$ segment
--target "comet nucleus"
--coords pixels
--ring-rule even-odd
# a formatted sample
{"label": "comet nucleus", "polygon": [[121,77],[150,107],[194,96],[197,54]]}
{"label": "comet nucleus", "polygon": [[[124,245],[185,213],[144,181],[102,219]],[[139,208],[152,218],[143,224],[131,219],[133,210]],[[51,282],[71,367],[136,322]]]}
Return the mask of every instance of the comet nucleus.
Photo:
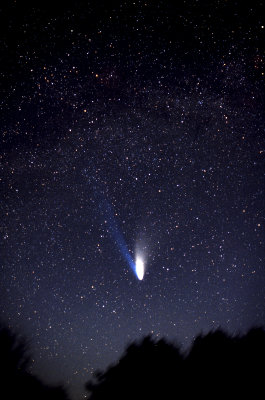
{"label": "comet nucleus", "polygon": [[142,280],[144,276],[144,264],[143,260],[139,257],[136,258],[135,266],[136,270],[136,274],[139,280]]}

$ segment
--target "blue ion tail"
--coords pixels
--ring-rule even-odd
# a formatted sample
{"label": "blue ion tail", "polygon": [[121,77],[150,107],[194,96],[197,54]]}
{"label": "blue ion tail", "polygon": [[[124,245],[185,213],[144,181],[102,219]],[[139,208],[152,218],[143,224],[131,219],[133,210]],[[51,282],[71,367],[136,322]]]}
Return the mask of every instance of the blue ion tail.
{"label": "blue ion tail", "polygon": [[106,218],[108,225],[109,230],[113,239],[120,251],[126,261],[137,278],[141,280],[144,278],[142,277],[141,279],[141,273],[139,273],[139,266],[137,269],[137,262],[135,263],[128,249],[124,238],[123,235],[119,229],[117,222],[116,222],[112,208],[108,201],[104,200],[105,201],[101,202],[100,206],[104,208],[104,213],[106,216]]}

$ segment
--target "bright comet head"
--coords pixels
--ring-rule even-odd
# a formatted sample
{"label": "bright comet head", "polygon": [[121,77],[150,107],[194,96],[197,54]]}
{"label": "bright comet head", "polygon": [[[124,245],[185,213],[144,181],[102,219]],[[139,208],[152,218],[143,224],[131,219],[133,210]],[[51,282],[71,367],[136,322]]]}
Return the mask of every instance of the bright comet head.
{"label": "bright comet head", "polygon": [[142,280],[144,276],[144,264],[143,260],[139,257],[136,258],[136,264],[135,262],[136,268],[136,274],[139,280]]}

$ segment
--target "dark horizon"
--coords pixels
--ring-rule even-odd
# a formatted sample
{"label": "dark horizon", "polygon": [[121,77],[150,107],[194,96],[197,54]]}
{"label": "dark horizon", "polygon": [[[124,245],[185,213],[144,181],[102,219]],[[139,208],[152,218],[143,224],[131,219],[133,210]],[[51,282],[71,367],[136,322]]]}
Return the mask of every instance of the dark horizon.
{"label": "dark horizon", "polygon": [[[130,343],[123,352],[120,358],[103,370],[96,371],[83,385],[84,394],[77,398],[86,398],[90,400],[102,400],[111,398],[120,399],[146,399],[177,398],[181,396],[191,397],[200,395],[210,399],[215,391],[215,398],[222,399],[228,395],[239,397],[246,395],[256,397],[262,392],[264,371],[263,362],[265,355],[265,327],[256,327],[251,329],[244,335],[229,335],[225,331],[218,329],[196,337],[189,349],[184,351],[176,342],[170,342],[164,338],[156,339],[151,335],[145,336],[140,340]],[[49,385],[30,372],[30,365],[34,360],[30,354],[30,349],[26,339],[1,324],[0,329],[0,352],[1,356],[0,379],[2,393],[8,393],[10,400],[14,400],[20,397],[29,400],[71,400],[67,392],[66,385],[62,382],[56,385]]]}

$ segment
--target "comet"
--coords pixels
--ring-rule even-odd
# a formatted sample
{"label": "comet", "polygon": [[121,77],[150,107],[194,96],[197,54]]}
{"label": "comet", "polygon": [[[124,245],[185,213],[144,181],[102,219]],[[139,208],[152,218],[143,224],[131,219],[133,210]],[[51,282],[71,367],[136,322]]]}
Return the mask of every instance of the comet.
{"label": "comet", "polygon": [[127,262],[131,269],[135,275],[139,280],[143,280],[144,274],[144,263],[141,257],[137,256],[135,262],[133,259],[129,251],[124,237],[122,232],[119,228],[117,220],[116,220],[114,211],[111,204],[103,196],[99,196],[99,207],[101,211],[105,221],[108,232],[111,234],[112,238],[123,256]]}
{"label": "comet", "polygon": [[[114,210],[111,203],[107,199],[104,194],[104,188],[92,175],[93,183],[94,183],[93,188],[94,193],[99,209],[101,215],[104,219],[104,223],[106,230],[111,236],[114,242],[122,255],[127,262],[135,276],[136,276],[138,280],[143,280],[145,270],[144,265],[143,259],[136,253],[136,260],[134,260],[128,248],[123,234],[119,227],[118,221],[117,221]],[[96,176],[97,171],[95,171]]]}
{"label": "comet", "polygon": [[135,267],[136,274],[139,280],[143,280],[144,274],[144,263],[142,259],[139,256],[136,258]]}

